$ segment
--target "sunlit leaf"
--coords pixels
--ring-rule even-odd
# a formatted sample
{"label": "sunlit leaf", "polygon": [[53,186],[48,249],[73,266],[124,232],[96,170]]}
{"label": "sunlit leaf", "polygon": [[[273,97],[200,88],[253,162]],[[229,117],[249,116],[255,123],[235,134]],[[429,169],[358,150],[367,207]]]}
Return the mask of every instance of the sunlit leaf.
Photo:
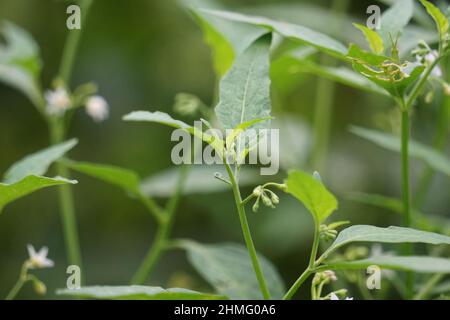
{"label": "sunlit leaf", "polygon": [[160,287],[154,287],[133,285],[131,286],[97,286],[83,287],[79,289],[64,289],[56,291],[58,295],[81,297],[82,298],[118,300],[219,300],[228,299],[224,296],[202,293],[186,289],[176,288],[164,289]]}
{"label": "sunlit leaf", "polygon": [[[188,259],[191,264],[210,285],[220,294],[227,296],[231,299],[262,299],[261,292],[254,272],[249,254],[244,246],[237,244],[224,244],[204,245],[189,241],[183,241],[181,246],[187,251]],[[275,268],[268,260],[261,256],[258,257],[272,298],[277,299],[281,299],[284,293],[285,288],[282,280]]]}
{"label": "sunlit leaf", "polygon": [[31,175],[41,176],[47,172],[50,165],[61,157],[70,150],[78,143],[78,139],[72,139],[63,143],[49,147],[33,154],[27,156],[10,167],[4,175],[4,183],[11,184],[21,180],[25,177]]}
{"label": "sunlit leaf", "polygon": [[290,171],[286,182],[287,186],[287,192],[291,194],[301,202],[309,210],[317,224],[321,223],[332,213],[338,208],[338,202],[332,193],[326,189],[322,182],[316,179],[311,175],[301,171]]}
{"label": "sunlit leaf", "polygon": [[68,184],[75,184],[78,182],[74,180],[69,180],[59,177],[51,178],[39,176],[30,175],[17,182],[10,184],[0,183],[0,213],[5,206],[11,202],[27,195],[38,190],[48,187],[57,185]]}
{"label": "sunlit leaf", "polygon": [[[233,129],[246,122],[269,117],[271,109],[270,92],[269,63],[269,52],[271,40],[271,35],[269,34],[258,39],[246,50],[238,57],[232,67],[223,78],[220,83],[220,100],[215,110],[217,117],[224,129]],[[267,127],[268,121],[255,125],[255,127]]]}
{"label": "sunlit leaf", "polygon": [[372,51],[377,54],[382,54],[384,51],[384,47],[382,38],[379,35],[376,31],[372,30],[365,26],[360,24],[354,23],[353,25],[360,30],[364,35],[366,39],[369,44]]}
{"label": "sunlit leaf", "polygon": [[426,9],[428,13],[433,19],[435,22],[438,31],[440,36],[441,42],[443,38],[444,39],[445,34],[448,32],[449,28],[449,23],[448,19],[440,10],[440,9],[430,2],[426,0],[419,0]]}

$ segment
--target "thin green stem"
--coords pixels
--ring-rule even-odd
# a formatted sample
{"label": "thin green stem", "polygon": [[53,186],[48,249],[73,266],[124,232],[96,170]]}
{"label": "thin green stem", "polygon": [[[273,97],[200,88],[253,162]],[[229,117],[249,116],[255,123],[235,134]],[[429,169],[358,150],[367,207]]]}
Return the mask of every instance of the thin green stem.
{"label": "thin green stem", "polygon": [[[75,210],[74,207],[74,202],[72,190],[68,185],[63,185],[58,188],[60,212],[63,228],[63,233],[65,242],[67,257],[69,264],[81,266],[82,262],[79,242]],[[50,125],[51,144],[56,144],[61,143],[64,139],[64,129],[61,119],[53,119]],[[69,171],[65,164],[62,162],[57,162],[56,167],[57,175],[67,178],[70,176]]]}
{"label": "thin green stem", "polygon": [[270,299],[270,293],[266,283],[266,281],[259,262],[256,251],[251,234],[246,215],[245,208],[242,204],[242,199],[240,193],[239,187],[237,183],[233,173],[229,165],[225,161],[225,166],[229,176],[233,191],[234,198],[238,213],[240,221],[242,231],[247,248],[248,252],[250,256],[255,274],[259,284],[262,295],[265,300]]}
{"label": "thin green stem", "polygon": [[27,281],[28,263],[28,261],[27,261],[22,265],[20,274],[18,279],[16,283],[7,295],[5,299],[6,300],[13,300],[17,295],[23,286]]}
{"label": "thin green stem", "polygon": [[431,277],[429,279],[422,287],[420,291],[414,296],[414,300],[421,300],[426,299],[433,288],[444,278],[446,274],[442,273],[437,273],[439,274],[435,274]]}
{"label": "thin green stem", "polygon": [[[147,253],[143,261],[136,272],[132,277],[131,284],[142,284],[146,282],[154,268],[157,262],[166,248],[174,220],[177,206],[181,195],[188,172],[188,166],[181,166],[176,188],[167,204],[163,214],[161,215],[155,211],[154,215],[161,218],[157,219],[158,223],[158,228],[154,240]],[[156,203],[147,207],[151,210],[155,210]]]}
{"label": "thin green stem", "polygon": [[[65,243],[67,252],[68,262],[81,267],[81,256],[74,205],[73,195],[71,187],[67,185],[59,186],[59,201],[64,234]],[[73,30],[69,31],[64,48],[61,61],[59,73],[59,77],[68,86],[79,42],[92,1],[93,0],[81,0],[80,5],[82,15],[81,30]],[[48,119],[50,135],[52,144],[58,144],[65,140],[65,133],[66,129],[64,123],[64,119],[54,118]],[[57,174],[69,179],[69,171],[64,163],[57,163]]]}
{"label": "thin green stem", "polygon": [[59,76],[64,82],[67,86],[70,81],[71,76],[76,55],[79,44],[84,27],[87,19],[88,13],[92,4],[93,0],[80,0],[81,18],[81,28],[78,30],[76,29],[68,31],[69,33],[65,44],[60,66]]}
{"label": "thin green stem", "polygon": [[307,268],[300,276],[291,287],[288,291],[283,298],[283,300],[290,300],[295,294],[301,286],[314,271],[317,264],[318,264],[316,260],[317,256],[318,249],[320,241],[320,233],[319,229],[320,225],[319,223],[315,223],[315,227],[314,238],[312,246],[310,260]]}

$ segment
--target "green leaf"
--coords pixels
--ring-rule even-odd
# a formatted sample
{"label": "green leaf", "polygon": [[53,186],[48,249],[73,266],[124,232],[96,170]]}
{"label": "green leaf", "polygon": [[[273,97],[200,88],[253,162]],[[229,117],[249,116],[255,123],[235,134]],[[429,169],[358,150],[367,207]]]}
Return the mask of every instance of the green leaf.
{"label": "green leaf", "polygon": [[376,54],[382,54],[384,51],[384,47],[382,38],[379,35],[376,31],[372,30],[365,26],[360,24],[354,23],[353,25],[360,30],[361,30],[370,46],[371,50]]}
{"label": "green leaf", "polygon": [[[188,259],[191,264],[210,285],[220,294],[227,296],[231,299],[262,299],[262,297],[256,277],[253,270],[251,260],[245,247],[238,244],[224,244],[204,245],[190,241],[182,241],[181,247],[187,251]],[[261,256],[258,257],[269,288],[272,298],[277,299],[281,299],[284,293],[285,288],[281,278],[274,267],[268,260]]]}
{"label": "green leaf", "polygon": [[[434,169],[450,176],[450,162],[446,156],[431,148],[416,141],[410,140],[409,147],[409,156],[422,160]],[[350,129],[351,132],[384,148],[393,151],[400,152],[401,146],[400,138],[390,134],[375,130],[374,130],[353,126]]]}
{"label": "green leaf", "polygon": [[419,0],[426,9],[428,13],[433,19],[435,22],[438,31],[440,36],[441,41],[443,40],[445,36],[449,29],[449,22],[447,18],[440,10],[440,9],[430,2],[426,0]]}
{"label": "green leaf", "polygon": [[232,65],[235,57],[240,55],[248,46],[265,33],[265,30],[248,24],[240,23],[236,23],[208,15],[193,7],[188,3],[190,10],[203,32],[205,42],[211,47],[214,67],[218,78],[221,78],[229,69]]}
{"label": "green leaf", "polygon": [[[220,101],[215,110],[217,117],[223,128],[228,129],[233,129],[246,122],[258,119],[270,117],[271,105],[270,98],[269,57],[269,52],[271,40],[271,35],[267,34],[257,40],[237,58],[234,64],[220,82]],[[263,124],[255,125],[255,127],[267,127],[268,121]]]}
{"label": "green leaf", "polygon": [[137,173],[131,170],[115,166],[85,162],[65,161],[66,165],[73,170],[80,172],[87,175],[101,180],[121,188],[133,194],[138,194],[140,187],[140,179]]}
{"label": "green leaf", "polygon": [[364,260],[348,261],[342,261],[332,262],[322,267],[329,269],[335,270],[358,269],[365,269],[371,265],[375,265],[383,269],[390,269],[404,271],[410,271],[424,273],[450,273],[450,259],[441,258],[424,256],[376,256]]}
{"label": "green leaf", "polygon": [[[214,176],[216,172],[224,176],[228,176],[225,168],[221,165],[207,165],[203,166],[195,165],[189,168],[183,190],[183,195],[198,194],[204,194],[218,192],[223,192],[229,190],[230,186],[218,180]],[[172,193],[177,184],[180,168],[174,167],[157,173],[143,180],[140,187],[142,193],[147,196],[164,197],[169,197]],[[240,187],[250,187],[261,183],[264,181],[259,174],[259,170],[250,168],[243,167],[240,171],[239,180]]]}
{"label": "green leaf", "polygon": [[182,121],[173,119],[171,116],[166,113],[158,111],[154,112],[144,111],[134,111],[122,117],[124,121],[129,121],[152,122],[159,123],[176,128],[184,129],[188,129],[193,128],[187,124]]}
{"label": "green leaf", "polygon": [[211,10],[200,10],[207,14],[238,22],[242,22],[263,27],[267,29],[278,33],[285,37],[308,44],[337,57],[342,58],[346,55],[347,50],[344,45],[332,38],[326,35],[303,26],[286,22],[282,22],[262,17],[251,16],[227,11]]}
{"label": "green leaf", "polygon": [[49,147],[33,154],[27,156],[10,167],[4,175],[4,183],[11,184],[17,182],[30,175],[40,176],[45,174],[52,163],[59,159],[70,150],[78,143],[78,139],[72,139],[63,143]]}
{"label": "green leaf", "polygon": [[417,230],[415,229],[392,226],[384,228],[368,225],[355,225],[341,231],[333,243],[326,251],[325,256],[348,243],[357,242],[370,242],[393,243],[421,243],[437,245],[440,244],[450,244],[450,237],[435,233]]}
{"label": "green leaf", "polygon": [[39,83],[39,79],[41,68],[41,61],[39,55],[39,48],[30,35],[24,30],[12,23],[8,22],[4,22],[2,26],[2,32],[6,42],[6,46],[0,44],[0,81],[22,92],[26,96],[38,107],[42,104],[43,99]]}
{"label": "green leaf", "polygon": [[52,178],[44,177],[40,176],[30,175],[17,182],[10,184],[0,183],[0,213],[5,206],[11,202],[27,195],[38,190],[48,187],[57,185],[68,184],[75,184],[78,182],[74,180],[69,180],[59,177]]}
{"label": "green leaf", "polygon": [[124,116],[123,120],[127,121],[131,121],[152,122],[159,123],[179,129],[182,129],[197,137],[210,144],[222,158],[221,154],[222,155],[224,151],[224,142],[216,137],[202,132],[202,131],[183,122],[179,120],[176,120],[166,113],[157,111],[156,112],[142,111],[134,111]]}
{"label": "green leaf", "polygon": [[287,192],[291,194],[301,202],[309,211],[312,215],[317,225],[323,222],[330,214],[338,208],[338,202],[332,193],[326,189],[322,182],[316,179],[312,176],[302,171],[290,171],[286,182],[287,186]]}
{"label": "green leaf", "polygon": [[398,64],[387,57],[367,52],[352,44],[350,47],[347,58],[351,60],[354,70],[366,77],[377,85],[389,92],[393,96],[400,97],[404,95],[406,91],[420,76],[424,70],[424,66],[419,63],[414,63],[406,62],[402,64]]}
{"label": "green leaf", "polygon": [[300,72],[306,72],[314,74],[328,79],[337,82],[360,90],[364,90],[371,93],[379,94],[385,96],[390,96],[386,90],[370,81],[365,77],[357,73],[346,67],[334,67],[326,66],[303,60],[305,61],[298,61],[298,67]]}
{"label": "green leaf", "polygon": [[56,291],[58,295],[73,296],[84,298],[122,300],[221,300],[228,299],[224,296],[202,293],[186,289],[176,288],[164,289],[160,287],[156,287],[132,285],[133,286],[97,286],[83,287],[79,289],[64,289]]}
{"label": "green leaf", "polygon": [[414,10],[414,5],[413,0],[396,0],[394,4],[387,10],[382,14],[381,21],[381,26],[379,32],[384,43],[386,47],[390,47],[391,42],[391,38],[394,40],[402,34],[403,30],[408,24],[413,14]]}

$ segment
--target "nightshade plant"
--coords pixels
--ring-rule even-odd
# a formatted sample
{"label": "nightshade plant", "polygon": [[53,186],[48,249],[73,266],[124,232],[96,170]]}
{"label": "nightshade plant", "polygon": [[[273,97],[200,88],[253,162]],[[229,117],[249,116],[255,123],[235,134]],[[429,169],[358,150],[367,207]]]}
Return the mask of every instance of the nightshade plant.
{"label": "nightshade plant", "polygon": [[[99,286],[60,290],[59,294],[106,299],[292,299],[307,280],[311,277],[311,299],[320,300],[352,299],[347,296],[347,288],[330,285],[337,280],[335,271],[348,272],[365,269],[372,266],[406,272],[405,289],[398,292],[405,298],[427,298],[434,286],[450,271],[450,260],[436,255],[417,255],[412,244],[450,245],[450,237],[440,233],[447,232],[421,212],[417,202],[412,207],[410,192],[410,156],[426,161],[428,167],[423,179],[426,190],[428,176],[435,170],[450,175],[450,163],[439,151],[410,140],[410,121],[411,111],[428,83],[437,82],[447,95],[450,87],[443,79],[439,63],[447,57],[449,52],[449,25],[447,17],[436,7],[426,0],[419,0],[437,26],[437,50],[432,49],[435,43],[417,42],[417,48],[405,52],[402,47],[402,33],[413,16],[414,0],[399,0],[382,15],[380,30],[372,30],[361,24],[353,25],[362,32],[368,43],[370,52],[354,44],[346,46],[324,34],[300,25],[220,10],[192,9],[191,13],[203,29],[206,42],[212,47],[214,67],[219,79],[219,101],[215,109],[215,119],[200,119],[203,127],[192,126],[163,112],[135,111],[123,117],[127,121],[160,123],[186,132],[208,144],[222,160],[226,175],[218,172],[214,175],[232,192],[245,246],[234,244],[201,244],[192,240],[169,238],[176,208],[188,175],[189,165],[183,165],[173,186],[174,190],[166,206],[162,208],[144,192],[144,185],[135,172],[117,167],[67,160],[59,161],[60,165],[95,177],[122,188],[145,205],[157,222],[158,228],[154,241],[146,257],[131,281],[135,286]],[[250,129],[266,129],[271,127],[271,48],[275,47],[274,33],[299,45],[313,48],[312,54],[317,52],[352,65],[353,69],[320,65],[308,59],[299,58],[295,63],[305,71],[370,92],[387,96],[396,104],[401,113],[400,137],[357,127],[350,128],[353,133],[386,148],[401,153],[402,200],[361,193],[351,196],[355,200],[391,209],[402,215],[402,226],[380,227],[368,225],[353,225],[342,229],[349,221],[328,221],[338,207],[338,202],[317,171],[312,174],[297,169],[290,170],[284,182],[266,182],[256,186],[251,194],[245,197],[242,193],[243,160],[264,137],[249,142],[245,139]],[[264,257],[257,253],[247,215],[247,206],[257,213],[261,205],[276,209],[281,191],[287,193],[302,203],[311,215],[314,223],[314,234],[308,265],[287,290],[273,265]],[[189,262],[215,290],[215,294],[207,294],[179,288],[142,287],[164,250],[174,248],[186,250]],[[337,251],[347,245],[364,242],[402,244],[396,255],[386,254],[367,256],[367,252],[353,248],[352,254],[341,254]],[[48,164],[61,158],[74,142],[68,141],[58,152],[44,151]],[[416,273],[433,274],[418,291]],[[211,133],[212,123],[222,130],[229,130],[225,139]],[[27,172],[31,161],[25,160],[12,171]],[[232,28],[223,28],[222,21],[231,21]],[[46,170],[42,168],[33,174],[44,174]],[[228,37],[230,32],[235,32],[232,42]]]}

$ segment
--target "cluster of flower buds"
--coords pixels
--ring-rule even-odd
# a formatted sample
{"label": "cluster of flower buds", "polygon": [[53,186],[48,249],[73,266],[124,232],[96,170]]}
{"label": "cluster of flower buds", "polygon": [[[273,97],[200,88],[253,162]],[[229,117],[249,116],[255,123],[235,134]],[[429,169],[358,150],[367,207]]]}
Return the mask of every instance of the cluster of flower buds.
{"label": "cluster of flower buds", "polygon": [[337,277],[334,271],[330,270],[324,270],[326,271],[316,273],[312,281],[312,285],[315,286],[321,285],[328,284],[332,282],[337,281]]}
{"label": "cluster of flower buds", "polygon": [[203,104],[203,102],[196,96],[191,94],[185,93],[180,93],[175,96],[174,111],[181,115],[186,116],[191,116],[196,115],[199,111]]}
{"label": "cluster of flower buds", "polygon": [[[275,208],[276,205],[279,204],[279,197],[271,190],[262,185],[256,187],[253,191],[252,195],[256,198],[256,200],[252,208],[253,212],[257,212],[259,208],[259,203],[262,202],[266,207]],[[285,185],[279,184],[271,184],[283,190],[285,189]]]}
{"label": "cluster of flower buds", "polygon": [[328,225],[323,225],[325,224],[320,225],[319,232],[319,234],[320,238],[326,241],[330,241],[335,239],[338,233],[337,228],[341,226],[349,223],[349,221],[337,221],[339,222],[332,223]]}
{"label": "cluster of flower buds", "polygon": [[86,113],[96,122],[100,122],[106,120],[109,115],[109,106],[106,100],[101,96],[95,94],[97,91],[97,87],[91,83],[84,84],[75,89],[72,94],[61,81],[56,80],[53,85],[54,89],[46,91],[44,96],[46,104],[46,113],[51,116],[60,117],[64,116],[67,111],[83,106],[85,106]]}
{"label": "cluster of flower buds", "polygon": [[369,252],[368,248],[363,246],[350,246],[345,250],[344,255],[343,254],[345,260],[351,261],[360,259],[365,258],[368,256]]}
{"label": "cluster of flower buds", "polygon": [[[417,62],[427,67],[433,64],[438,57],[439,53],[435,50],[432,50],[428,45],[427,43],[423,41],[419,41],[417,48],[415,48],[412,52],[413,56],[415,57]],[[435,66],[432,71],[431,75],[438,78],[442,77],[442,71],[440,67],[439,66]]]}

